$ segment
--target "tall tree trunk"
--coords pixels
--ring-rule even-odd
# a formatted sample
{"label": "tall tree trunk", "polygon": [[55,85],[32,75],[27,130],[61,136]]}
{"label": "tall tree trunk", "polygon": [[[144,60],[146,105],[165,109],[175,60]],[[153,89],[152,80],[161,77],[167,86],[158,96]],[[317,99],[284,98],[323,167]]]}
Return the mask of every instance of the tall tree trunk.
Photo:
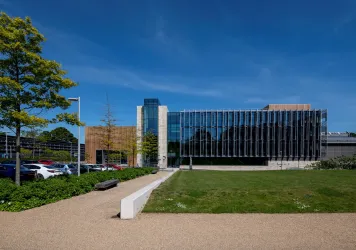
{"label": "tall tree trunk", "polygon": [[17,125],[16,130],[16,166],[15,179],[16,185],[20,186],[21,182],[20,181],[20,164],[21,166],[20,158],[21,148],[20,141],[21,129],[20,125]]}
{"label": "tall tree trunk", "polygon": [[135,160],[134,162],[135,157],[135,153],[133,149],[132,156],[132,164],[134,167],[138,164],[135,165]]}

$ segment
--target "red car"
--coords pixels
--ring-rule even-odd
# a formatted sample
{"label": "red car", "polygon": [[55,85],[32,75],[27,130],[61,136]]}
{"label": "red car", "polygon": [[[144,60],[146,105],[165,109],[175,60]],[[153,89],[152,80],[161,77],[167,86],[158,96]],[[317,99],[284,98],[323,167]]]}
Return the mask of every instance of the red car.
{"label": "red car", "polygon": [[115,164],[105,164],[105,166],[110,167],[117,170],[122,170],[124,169],[120,166]]}
{"label": "red car", "polygon": [[54,162],[50,160],[38,160],[39,164],[40,163],[48,166],[54,164]]}

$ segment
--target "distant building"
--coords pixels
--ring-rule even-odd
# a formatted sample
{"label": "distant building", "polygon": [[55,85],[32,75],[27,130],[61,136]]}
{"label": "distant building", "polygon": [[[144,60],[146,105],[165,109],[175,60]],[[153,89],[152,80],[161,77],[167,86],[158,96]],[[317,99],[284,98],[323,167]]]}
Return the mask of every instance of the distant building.
{"label": "distant building", "polygon": [[[36,157],[40,157],[43,153],[45,149],[55,150],[57,151],[61,150],[70,152],[73,157],[77,157],[78,148],[77,143],[72,143],[56,141],[44,142],[35,141],[34,145],[34,138],[21,137],[21,148],[29,149],[29,150],[33,151]],[[15,150],[16,142],[16,136],[7,135],[7,141],[9,158],[16,158],[16,148]],[[5,158],[6,152],[6,135],[0,135],[0,158]],[[85,145],[81,143],[81,160],[84,161],[85,159]]]}
{"label": "distant building", "polygon": [[343,132],[328,132],[327,135],[327,153],[325,159],[329,159],[340,156],[351,156],[355,154],[356,154],[356,137],[351,137],[349,133]]}

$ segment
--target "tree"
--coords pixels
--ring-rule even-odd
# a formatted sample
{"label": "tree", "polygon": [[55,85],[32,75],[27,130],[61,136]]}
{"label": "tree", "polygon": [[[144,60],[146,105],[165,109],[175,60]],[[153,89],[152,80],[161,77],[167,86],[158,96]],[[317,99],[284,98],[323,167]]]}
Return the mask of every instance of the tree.
{"label": "tree", "polygon": [[28,149],[24,148],[21,148],[21,158],[28,158],[32,155],[32,151]]}
{"label": "tree", "polygon": [[59,127],[54,129],[47,134],[47,133],[43,136],[49,140],[47,141],[57,141],[68,142],[77,143],[77,138],[67,129],[63,127]]}
{"label": "tree", "polygon": [[111,155],[112,157],[111,151],[115,149],[115,144],[114,139],[115,141],[115,136],[114,132],[116,119],[114,117],[112,113],[111,106],[109,102],[108,95],[107,97],[106,112],[103,119],[100,120],[104,123],[104,126],[101,126],[100,132],[101,140],[100,142],[102,147],[107,153],[107,163],[111,162],[112,158]]}
{"label": "tree", "polygon": [[38,140],[42,142],[46,142],[51,141],[51,135],[49,131],[43,131],[43,132],[39,134],[38,139]]}
{"label": "tree", "polygon": [[349,135],[351,137],[356,137],[356,133],[352,132],[350,132]]}
{"label": "tree", "polygon": [[32,151],[32,156],[33,160],[35,156],[35,152],[36,148],[40,148],[38,146],[38,144],[36,144],[38,136],[40,135],[41,131],[40,129],[32,126],[31,125],[30,130],[22,131],[22,135],[23,137],[32,138],[33,142]]}
{"label": "tree", "polygon": [[87,163],[91,161],[91,156],[87,151],[85,154],[85,160]]}
{"label": "tree", "polygon": [[157,136],[155,135],[150,131],[143,136],[143,138],[142,142],[139,148],[139,152],[144,156],[145,160],[148,164],[149,165],[151,164],[151,160],[153,159],[157,160],[158,152],[158,143]]}
{"label": "tree", "polygon": [[67,77],[65,77],[66,73],[57,62],[42,58],[42,44],[45,40],[44,36],[33,26],[30,17],[23,19],[16,17],[13,18],[2,12],[0,14],[0,118],[0,127],[5,126],[14,132],[16,136],[16,184],[20,186],[20,152],[21,154],[20,142],[21,130],[25,127],[45,127],[50,123],[65,122],[74,125],[82,125],[74,114],[64,113],[60,113],[52,118],[46,118],[41,115],[42,113],[56,108],[67,109],[71,104],[65,97],[59,94],[61,90],[71,88],[78,85]]}
{"label": "tree", "polygon": [[126,152],[128,157],[132,156],[132,164],[134,164],[134,160],[136,156],[138,148],[137,145],[137,138],[136,129],[135,127],[131,127],[126,131],[124,143],[124,148]]}

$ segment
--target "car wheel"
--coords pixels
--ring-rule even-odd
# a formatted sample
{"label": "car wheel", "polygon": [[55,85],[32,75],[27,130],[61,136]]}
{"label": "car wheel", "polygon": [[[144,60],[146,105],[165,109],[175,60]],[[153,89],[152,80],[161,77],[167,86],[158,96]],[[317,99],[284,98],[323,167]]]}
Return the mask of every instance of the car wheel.
{"label": "car wheel", "polygon": [[42,174],[38,174],[37,177],[39,179],[44,179],[44,176]]}

